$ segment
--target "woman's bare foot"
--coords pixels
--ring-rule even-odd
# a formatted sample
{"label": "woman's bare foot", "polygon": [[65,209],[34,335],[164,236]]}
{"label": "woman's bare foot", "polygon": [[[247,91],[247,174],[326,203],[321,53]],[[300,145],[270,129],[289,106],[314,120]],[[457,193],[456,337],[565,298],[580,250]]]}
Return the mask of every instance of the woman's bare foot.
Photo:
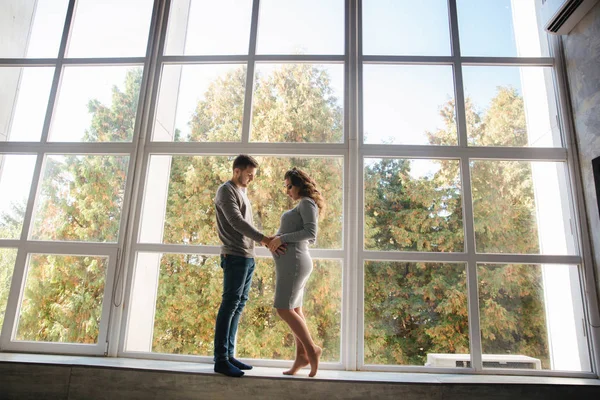
{"label": "woman's bare foot", "polygon": [[297,355],[297,356],[291,369],[288,370],[283,372],[284,375],[294,375],[302,368],[308,365],[309,365],[309,360],[305,353],[301,355]]}
{"label": "woman's bare foot", "polygon": [[313,353],[308,355],[309,362],[311,366],[311,370],[309,374],[309,377],[314,377],[317,373],[319,361],[320,357],[322,353],[322,348],[318,346],[315,346],[315,349]]}

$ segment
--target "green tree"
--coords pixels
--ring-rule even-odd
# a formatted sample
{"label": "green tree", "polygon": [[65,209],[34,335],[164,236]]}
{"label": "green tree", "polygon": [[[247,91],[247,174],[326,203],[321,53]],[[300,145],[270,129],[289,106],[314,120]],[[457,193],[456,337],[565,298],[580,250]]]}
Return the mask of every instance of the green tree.
{"label": "green tree", "polygon": [[[484,353],[501,354],[522,354],[542,359],[543,368],[549,368],[549,354],[543,298],[541,268],[537,266],[503,265],[483,265],[478,267],[482,341]],[[539,247],[531,166],[530,162],[506,161],[470,161],[475,225],[476,248],[478,252],[535,254],[539,253]],[[497,92],[485,113],[476,113],[471,102],[467,100],[467,118],[470,146],[526,146],[528,142],[523,99],[513,87],[498,87]],[[444,144],[453,133],[441,130],[430,135],[430,140],[436,144]],[[453,116],[454,104],[448,102],[441,112],[449,121]]]}
{"label": "green tree", "polygon": [[[427,353],[438,352],[464,353],[469,351],[468,332],[468,317],[466,293],[466,277],[464,265],[419,263],[377,262],[365,262],[365,363],[381,364],[424,365]],[[382,159],[365,165],[365,249],[441,252],[463,251],[464,245],[460,189],[456,175],[448,182],[443,182],[440,177],[448,174],[442,168],[432,176],[416,177],[411,176],[411,159]]]}
{"label": "green tree", "polygon": [[[0,248],[0,330],[2,329],[8,297],[11,285],[11,281],[17,254],[17,250],[10,248]],[[7,213],[0,214],[0,238],[18,238],[21,232],[22,221],[25,211],[25,201],[12,204],[11,210]]]}
{"label": "green tree", "polygon": [[0,331],[3,325],[8,297],[11,285],[11,281],[17,254],[17,250],[9,248],[0,248]]}
{"label": "green tree", "polygon": [[[283,66],[267,76],[257,76],[253,109],[253,136],[262,141],[285,142],[309,141],[340,142],[343,136],[342,112],[329,86],[329,78],[323,70],[304,64]],[[162,259],[154,328],[153,351],[211,355],[215,319],[221,293],[221,273],[217,258],[187,255]],[[231,178],[231,157],[217,156],[174,156],[171,160],[170,177],[163,239],[165,243],[219,245],[215,220],[213,198],[219,185]],[[304,169],[316,179],[328,203],[328,211],[321,217],[318,244],[322,248],[341,248],[343,164],[341,158],[257,157],[260,164],[257,180],[249,187],[257,228],[269,234],[276,233],[282,212],[294,206],[283,190],[283,173],[294,165]],[[240,356],[247,357],[285,359],[293,358],[293,335],[272,309],[274,290],[274,265],[272,259],[258,259],[249,302],[246,307],[238,334]],[[242,121],[246,68],[238,68],[212,83],[197,106],[190,122],[191,133],[188,141],[238,141]],[[341,291],[341,268],[338,262],[322,260],[315,262],[315,271],[308,285],[305,306],[309,326],[326,349],[325,359],[339,360]]]}
{"label": "green tree", "polygon": [[[449,264],[369,262],[365,265],[365,359],[368,363],[423,364],[428,352],[469,352],[465,265]],[[365,164],[365,249],[443,252],[462,251],[464,245],[459,164],[453,160],[440,160],[437,172],[424,177],[416,177],[408,160],[384,159]],[[32,234],[38,239],[112,242],[117,240],[128,159],[120,156],[67,156],[48,158]],[[97,339],[105,269],[102,258],[45,256],[32,260],[19,331],[23,339],[91,343]],[[343,112],[330,86],[326,71],[308,64],[288,64],[265,76],[257,76],[253,103],[252,140],[264,142],[312,142],[335,143],[343,141]],[[215,318],[221,294],[222,275],[218,258],[194,254],[168,254],[161,259],[152,351],[182,354],[211,354]],[[511,352],[546,358],[547,349],[539,269],[532,267],[486,266],[479,269],[484,351],[498,353]],[[530,169],[526,162],[472,162],[472,181],[478,251],[528,253],[538,252]],[[163,243],[217,245],[213,198],[218,186],[231,177],[231,156],[172,156],[171,160]],[[335,249],[342,247],[343,161],[337,158],[288,156],[259,156],[259,174],[249,190],[257,227],[270,235],[277,230],[281,213],[294,206],[283,193],[283,173],[293,165],[305,169],[317,180],[329,206],[320,221],[318,248]],[[274,267],[272,259],[259,259],[249,302],[239,331],[238,348],[241,357],[288,359],[293,358],[293,335],[273,311]],[[190,121],[191,135],[183,139],[177,131],[175,140],[231,142],[240,140],[246,73],[243,66],[210,84]],[[342,264],[333,260],[315,260],[315,270],[307,288],[304,304],[310,329],[325,349],[324,360],[339,361]],[[469,99],[466,106],[470,145],[525,145],[526,135],[522,98],[511,88],[500,88],[488,111],[476,112]],[[85,141],[131,141],[141,80],[141,69],[132,69],[127,75],[124,92],[114,88],[112,105],[106,106],[93,99],[88,105],[93,117]],[[440,108],[447,128],[429,134],[430,144],[449,144],[457,135],[452,101]]]}
{"label": "green tree", "polygon": [[[467,318],[466,281],[464,266],[412,263],[368,262],[365,269],[365,360],[370,363],[423,365],[430,352],[465,353],[469,351]],[[365,244],[367,248],[382,250],[463,251],[462,214],[458,163],[452,160],[436,160],[439,168],[433,176],[418,179],[411,176],[409,160],[383,160],[365,167]],[[544,369],[549,367],[547,337],[542,298],[541,273],[537,266],[482,266],[478,267],[482,336],[484,353],[505,354],[524,354],[542,359]],[[477,252],[538,253],[538,245],[532,177],[529,162],[471,161],[471,171]],[[523,100],[513,88],[499,88],[489,107],[485,112],[476,112],[470,99],[465,102],[470,146],[523,146],[527,144]],[[446,128],[428,134],[430,143],[436,145],[452,145],[456,138],[455,104],[451,100],[440,108],[440,113],[445,121]]]}
{"label": "green tree", "polygon": [[[125,156],[83,155],[47,156],[32,232],[33,239],[96,242],[117,242],[129,157]],[[19,322],[18,337],[25,340],[60,342],[97,343],[103,298],[107,265],[105,258],[93,257],[52,255],[31,257]],[[96,100],[89,101],[88,109],[92,116],[90,128],[84,133],[84,142],[107,141],[130,141],[132,137],[142,72],[138,67],[127,72],[124,92],[113,86],[112,103],[109,107]]]}

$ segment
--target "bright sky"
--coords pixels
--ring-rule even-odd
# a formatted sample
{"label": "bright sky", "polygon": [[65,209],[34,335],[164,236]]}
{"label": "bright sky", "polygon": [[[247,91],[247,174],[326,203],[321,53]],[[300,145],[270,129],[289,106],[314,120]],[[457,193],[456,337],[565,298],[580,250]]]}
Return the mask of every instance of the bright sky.
{"label": "bright sky", "polygon": [[[29,194],[28,192],[30,188],[36,160],[36,155],[11,155],[3,155],[3,161],[2,174],[0,177],[0,208],[0,214],[11,210],[11,204],[16,201],[23,201],[27,199]],[[9,237],[5,239],[19,239],[19,237]]]}
{"label": "bright sky", "polygon": [[[450,66],[420,66],[364,65],[364,130],[368,143],[426,144],[425,131],[444,127],[438,113],[439,107],[454,96],[452,71]],[[446,0],[363,0],[363,54],[414,55],[450,55]],[[257,47],[257,54],[344,54],[344,0],[261,0]],[[67,53],[67,57],[103,57],[144,56],[153,0],[79,0]],[[252,0],[192,0],[188,17],[184,10],[185,0],[174,0],[171,11],[172,23],[169,27],[166,54],[247,54]],[[86,107],[89,99],[97,99],[109,107],[113,85],[123,89],[125,72],[129,67],[72,67],[65,67],[50,131],[50,141],[80,141],[91,119]],[[514,32],[511,0],[457,0],[462,54],[471,56],[540,56],[532,53],[518,54]],[[24,68],[10,134],[10,141],[38,141],[43,123],[54,68]],[[68,0],[38,0],[37,8],[26,57],[56,57]],[[165,106],[175,108],[176,127],[189,133],[188,122],[197,102],[202,99],[209,83],[236,65],[184,66],[177,101]],[[479,110],[485,110],[499,85],[511,85],[521,91],[519,68],[468,67],[464,69],[465,93],[471,96]],[[1,212],[9,198],[19,199],[28,192],[29,182],[25,179],[9,181],[10,171],[6,163],[0,184],[12,190],[2,190]],[[335,93],[343,105],[343,65],[328,64],[324,67],[330,72]],[[258,64],[256,69],[267,75],[276,64]],[[15,164],[11,169],[26,171]]]}

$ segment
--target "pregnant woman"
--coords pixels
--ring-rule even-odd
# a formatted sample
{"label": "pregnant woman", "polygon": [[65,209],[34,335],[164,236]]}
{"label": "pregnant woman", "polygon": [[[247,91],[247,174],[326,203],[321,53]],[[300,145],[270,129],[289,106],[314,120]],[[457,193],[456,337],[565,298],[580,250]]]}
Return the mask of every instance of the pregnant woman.
{"label": "pregnant woman", "polygon": [[[312,339],[302,311],[302,304],[305,285],[313,269],[313,264],[308,249],[309,243],[315,243],[317,235],[319,213],[323,210],[325,203],[323,198],[317,189],[315,181],[304,172],[295,167],[285,173],[285,186],[287,195],[294,201],[298,201],[297,206],[282,215],[280,226],[276,236],[270,243],[268,247],[273,252],[276,266],[276,284],[274,304],[278,314],[290,327],[295,337],[296,349],[296,356],[292,368],[284,372],[285,375],[293,375],[300,369],[310,364],[311,369],[309,374],[310,378],[316,375],[322,350]],[[288,245],[285,254],[278,256],[275,252],[282,245]]]}

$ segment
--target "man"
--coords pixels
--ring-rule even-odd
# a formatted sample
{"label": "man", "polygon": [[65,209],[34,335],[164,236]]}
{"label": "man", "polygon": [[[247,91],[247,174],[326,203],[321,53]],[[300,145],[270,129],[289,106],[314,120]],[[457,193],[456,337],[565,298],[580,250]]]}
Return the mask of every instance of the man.
{"label": "man", "polygon": [[245,364],[234,358],[235,342],[239,319],[247,300],[255,267],[254,254],[254,241],[267,246],[272,240],[254,228],[252,207],[246,193],[247,186],[254,179],[259,163],[253,158],[247,155],[238,155],[233,162],[233,175],[231,180],[221,185],[217,191],[215,199],[217,225],[219,237],[222,242],[221,253],[221,266],[224,273],[222,301],[219,310],[216,321],[214,347],[214,371],[228,376],[239,377],[244,375],[243,370],[249,370],[253,367]]}

